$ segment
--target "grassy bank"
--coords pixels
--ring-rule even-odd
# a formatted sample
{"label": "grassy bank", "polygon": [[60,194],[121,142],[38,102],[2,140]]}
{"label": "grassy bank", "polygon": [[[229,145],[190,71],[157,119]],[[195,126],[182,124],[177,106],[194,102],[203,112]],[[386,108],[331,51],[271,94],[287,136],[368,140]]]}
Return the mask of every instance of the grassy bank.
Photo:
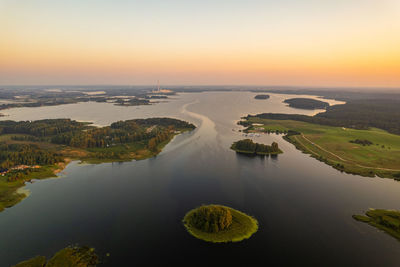
{"label": "grassy bank", "polygon": [[222,230],[218,232],[206,232],[197,228],[193,224],[193,218],[198,208],[190,211],[186,214],[183,220],[184,225],[186,229],[190,234],[199,239],[209,242],[217,243],[226,242],[238,242],[251,237],[258,229],[258,221],[254,218],[239,211],[228,207],[217,205],[212,206],[222,207],[229,210],[232,216],[232,222],[230,226],[226,229]]}
{"label": "grassy bank", "polygon": [[7,176],[0,176],[0,212],[7,208],[11,207],[23,200],[27,195],[24,193],[19,193],[17,190],[24,186],[26,181],[29,181],[33,179],[44,179],[54,177],[56,177],[56,173],[63,169],[64,165],[56,164],[48,166],[43,166],[39,169],[36,169],[28,175],[24,177],[20,180],[9,182]]}
{"label": "grassy bank", "polygon": [[392,236],[400,241],[400,211],[391,210],[375,209],[371,209],[366,212],[366,216],[362,215],[353,215],[354,219],[361,222],[367,223],[383,231]]}
{"label": "grassy bank", "polygon": [[[400,179],[400,135],[391,134],[381,129],[373,128],[366,130],[360,130],[341,127],[326,126],[299,121],[289,120],[278,120],[266,119],[255,117],[249,117],[248,123],[257,123],[263,126],[251,126],[246,130],[249,132],[274,132],[288,134],[283,138],[295,145],[298,149],[327,164],[341,171],[349,173],[372,177],[375,176]],[[373,144],[369,145],[364,145],[351,142],[357,140],[368,140]]]}

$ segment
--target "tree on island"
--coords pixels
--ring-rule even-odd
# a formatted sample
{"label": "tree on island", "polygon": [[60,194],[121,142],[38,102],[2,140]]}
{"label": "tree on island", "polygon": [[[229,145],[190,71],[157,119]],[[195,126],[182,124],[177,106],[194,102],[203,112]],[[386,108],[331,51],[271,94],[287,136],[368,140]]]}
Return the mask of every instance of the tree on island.
{"label": "tree on island", "polygon": [[236,151],[238,152],[242,152],[260,154],[272,154],[281,153],[281,151],[279,148],[278,143],[274,142],[270,145],[261,144],[259,143],[255,143],[250,139],[243,139],[245,140],[240,140],[234,143],[233,144],[231,148]]}
{"label": "tree on island", "polygon": [[205,232],[214,233],[227,229],[232,223],[232,215],[230,211],[226,208],[221,206],[210,205],[208,206],[202,206],[197,209],[194,213],[192,219],[192,224],[197,228]]}

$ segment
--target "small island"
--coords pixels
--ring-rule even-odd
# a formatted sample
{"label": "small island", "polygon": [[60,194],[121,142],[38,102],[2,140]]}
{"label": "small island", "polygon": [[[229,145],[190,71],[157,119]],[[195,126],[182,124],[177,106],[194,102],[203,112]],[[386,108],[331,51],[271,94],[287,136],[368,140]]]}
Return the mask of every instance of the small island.
{"label": "small island", "polygon": [[259,94],[261,95],[257,95],[253,98],[260,100],[265,100],[270,98],[270,96],[266,94]]}
{"label": "small island", "polygon": [[188,212],[185,216],[183,220],[184,225],[188,232],[195,237],[202,240],[215,243],[230,242],[238,242],[251,237],[258,229],[258,221],[254,218],[232,208],[220,205],[204,205]]}
{"label": "small island", "polygon": [[57,252],[52,258],[48,260],[43,256],[38,256],[19,263],[12,267],[57,267],[66,266],[89,267],[94,267],[99,263],[98,258],[93,248],[85,247],[74,246],[70,246]]}
{"label": "small island", "polygon": [[355,220],[366,223],[383,231],[400,241],[400,212],[393,210],[375,209],[371,209],[366,212],[366,216],[362,215],[354,215],[352,216]]}
{"label": "small island", "polygon": [[251,155],[259,155],[263,156],[268,155],[274,155],[278,154],[283,153],[279,148],[278,143],[274,142],[270,145],[267,145],[253,142],[251,139],[243,139],[245,140],[240,140],[232,144],[231,149],[239,153]]}
{"label": "small island", "polygon": [[290,107],[301,109],[306,109],[310,110],[319,109],[326,109],[329,105],[329,103],[322,101],[317,100],[309,98],[294,98],[290,99],[287,99],[282,102],[289,104],[289,108]]}

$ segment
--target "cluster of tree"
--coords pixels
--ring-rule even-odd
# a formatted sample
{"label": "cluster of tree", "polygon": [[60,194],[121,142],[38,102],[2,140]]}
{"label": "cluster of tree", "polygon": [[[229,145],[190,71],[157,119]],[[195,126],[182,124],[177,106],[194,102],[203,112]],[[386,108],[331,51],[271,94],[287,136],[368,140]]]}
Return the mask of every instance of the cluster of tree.
{"label": "cluster of tree", "polygon": [[159,131],[155,137],[151,138],[148,142],[148,149],[154,152],[156,152],[158,149],[158,145],[163,142],[169,139],[172,133],[169,131]]}
{"label": "cluster of tree", "polygon": [[361,100],[351,100],[345,104],[330,106],[327,108],[326,112],[320,113],[314,116],[310,116],[295,114],[289,114],[269,113],[259,114],[254,116],[250,115],[247,117],[256,117],[268,119],[283,120],[294,120],[331,126],[335,126],[359,129],[367,129],[371,127],[374,127],[386,130],[391,133],[400,134],[400,99],[363,99]]}
{"label": "cluster of tree", "polygon": [[196,228],[205,232],[214,233],[227,229],[232,223],[232,216],[230,210],[224,207],[215,205],[210,205],[208,206],[202,206],[196,209],[193,213],[190,219],[190,223]]}
{"label": "cluster of tree", "polygon": [[31,168],[25,168],[27,169],[19,170],[12,170],[7,173],[7,180],[8,182],[12,182],[20,180],[26,180],[26,178],[30,176],[28,175],[33,172],[37,171],[37,169]]}
{"label": "cluster of tree", "polygon": [[253,142],[251,139],[244,139],[233,143],[232,148],[236,151],[240,152],[244,152],[258,154],[263,154],[280,153],[281,151],[278,146],[279,145],[275,142],[274,141],[271,145],[267,145]]}
{"label": "cluster of tree", "polygon": [[370,141],[365,139],[366,140],[356,139],[355,140],[351,140],[348,142],[358,144],[365,146],[366,145],[368,146],[374,144]]}
{"label": "cluster of tree", "polygon": [[25,144],[12,144],[0,143],[0,170],[4,171],[9,169],[17,165],[50,165],[59,162],[63,161],[62,157],[54,152],[46,151],[41,149],[35,145]]}
{"label": "cluster of tree", "polygon": [[288,99],[284,100],[284,103],[288,103],[290,107],[302,109],[312,109],[310,110],[317,109],[324,109],[328,107],[329,105],[329,103],[322,101],[317,100],[309,98],[294,98],[292,99]]}

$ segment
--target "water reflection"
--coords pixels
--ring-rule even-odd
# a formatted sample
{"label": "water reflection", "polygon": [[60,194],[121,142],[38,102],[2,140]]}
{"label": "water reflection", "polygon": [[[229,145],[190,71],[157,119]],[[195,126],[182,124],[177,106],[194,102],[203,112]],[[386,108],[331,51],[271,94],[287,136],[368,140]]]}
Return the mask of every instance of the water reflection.
{"label": "water reflection", "polygon": [[[197,264],[233,264],[253,265],[263,263],[273,265],[347,265],[356,266],[365,265],[396,266],[400,264],[398,253],[400,246],[396,240],[366,225],[356,222],[351,218],[352,214],[361,212],[369,207],[400,209],[400,184],[388,179],[374,179],[344,174],[298,151],[279,136],[272,134],[252,138],[257,142],[269,144],[275,141],[284,152],[277,157],[249,157],[238,155],[229,148],[232,143],[243,138],[236,123],[241,116],[263,112],[299,112],[282,104],[283,95],[272,95],[268,101],[253,100],[255,93],[244,92],[228,93],[203,93],[181,94],[175,100],[147,107],[134,108],[98,103],[90,103],[32,109],[7,110],[10,115],[7,119],[32,119],[65,117],[94,122],[100,125],[107,125],[116,120],[155,116],[169,116],[188,120],[199,126],[195,131],[177,136],[157,157],[146,160],[114,164],[108,163],[95,165],[72,163],[66,168],[62,179],[50,179],[27,185],[32,194],[21,203],[12,208],[0,213],[0,266],[8,266],[33,255],[49,255],[70,244],[80,243],[96,247],[100,254],[111,253],[105,266],[186,264],[195,260]],[[231,206],[257,218],[261,228],[252,238],[240,243],[216,245],[197,240],[187,234],[180,221],[187,211],[199,205],[215,203]],[[300,111],[307,115],[315,111]]]}

